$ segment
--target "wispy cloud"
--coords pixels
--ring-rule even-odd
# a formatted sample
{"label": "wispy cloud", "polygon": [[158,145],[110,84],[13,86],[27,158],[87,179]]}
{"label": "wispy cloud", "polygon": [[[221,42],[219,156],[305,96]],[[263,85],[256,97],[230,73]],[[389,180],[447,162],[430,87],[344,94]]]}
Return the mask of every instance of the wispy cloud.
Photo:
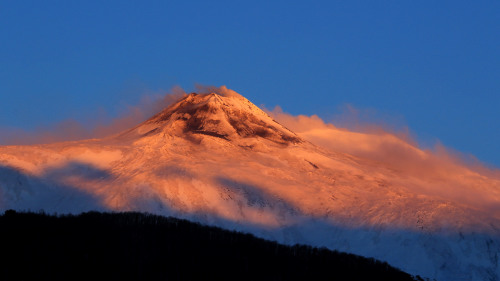
{"label": "wispy cloud", "polygon": [[372,161],[372,164],[392,170],[397,176],[394,180],[419,194],[427,194],[441,197],[482,209],[489,208],[493,211],[500,211],[500,170],[487,167],[474,158],[451,150],[437,142],[433,148],[425,149],[420,148],[417,143],[410,135],[407,129],[397,132],[390,131],[385,124],[364,124],[354,120],[357,124],[356,131],[337,127],[333,124],[326,122],[316,115],[309,116],[301,115],[296,116],[285,113],[278,106],[274,110],[267,112],[276,120],[312,143],[332,151],[352,155],[366,161]]}
{"label": "wispy cloud", "polygon": [[78,140],[96,138],[100,138],[121,132],[146,120],[166,107],[176,101],[185,94],[184,90],[179,87],[175,87],[165,93],[158,93],[143,95],[140,101],[137,105],[130,105],[125,107],[117,117],[109,117],[106,112],[90,113],[90,115],[97,115],[97,117],[91,117],[87,120],[80,120],[68,119],[47,127],[40,127],[30,131],[12,128],[2,128],[0,131],[0,145],[22,145],[41,144],[57,142]]}

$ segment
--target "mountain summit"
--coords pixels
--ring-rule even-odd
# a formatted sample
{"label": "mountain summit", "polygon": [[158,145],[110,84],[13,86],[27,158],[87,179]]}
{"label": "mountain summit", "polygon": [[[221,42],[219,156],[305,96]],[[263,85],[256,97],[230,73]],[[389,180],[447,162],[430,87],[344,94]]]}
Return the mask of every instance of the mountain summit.
{"label": "mountain summit", "polygon": [[[464,167],[454,167],[456,178],[442,177],[437,173],[425,178],[414,165],[410,170],[381,164],[373,159],[358,157],[339,151],[333,151],[304,139],[283,126],[239,94],[223,88],[217,93],[189,94],[143,123],[120,134],[103,139],[29,146],[0,146],[0,210],[44,210],[50,213],[78,213],[91,210],[110,211],[139,211],[172,216],[251,233],[261,237],[289,244],[301,243],[329,248],[383,260],[410,273],[440,280],[500,280],[499,252],[500,248],[500,181]],[[427,155],[423,150],[407,145],[401,148],[419,152],[418,157]],[[452,195],[441,190],[445,184],[453,191]]]}
{"label": "mountain summit", "polygon": [[141,137],[162,134],[177,136],[196,138],[196,135],[205,135],[235,142],[242,139],[255,138],[263,138],[278,144],[287,145],[303,142],[297,135],[275,121],[271,117],[245,98],[237,94],[229,95],[223,95],[215,93],[201,94],[191,93],[145,122],[127,133],[136,135]]}

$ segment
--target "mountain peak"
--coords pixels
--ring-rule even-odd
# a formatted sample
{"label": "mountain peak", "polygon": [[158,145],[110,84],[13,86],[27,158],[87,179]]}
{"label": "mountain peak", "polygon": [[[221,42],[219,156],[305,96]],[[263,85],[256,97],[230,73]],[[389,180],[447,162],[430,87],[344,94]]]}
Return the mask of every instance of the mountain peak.
{"label": "mountain peak", "polygon": [[303,140],[294,133],[275,121],[267,114],[241,95],[235,94],[228,95],[216,93],[208,93],[204,94],[192,93],[185,96],[148,120],[132,130],[141,137],[159,134],[159,133],[183,137],[214,137],[230,141],[252,138],[263,138],[282,145],[288,145],[303,142]]}

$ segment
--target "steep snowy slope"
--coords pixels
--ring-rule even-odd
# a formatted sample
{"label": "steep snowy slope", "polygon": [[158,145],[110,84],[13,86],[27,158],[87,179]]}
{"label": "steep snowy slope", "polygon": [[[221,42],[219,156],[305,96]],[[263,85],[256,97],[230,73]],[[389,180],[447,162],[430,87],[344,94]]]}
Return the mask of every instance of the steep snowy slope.
{"label": "steep snowy slope", "polygon": [[[43,209],[49,212],[79,212],[93,209],[104,210],[137,210],[181,217],[229,228],[252,232],[257,235],[287,243],[305,243],[350,252],[383,260],[410,273],[443,280],[499,280],[498,254],[500,250],[500,214],[493,208],[423,190],[440,185],[381,165],[375,161],[325,149],[305,140],[275,121],[245,98],[231,91],[218,94],[190,94],[140,125],[118,135],[103,139],[35,146],[20,146],[0,147],[0,209],[36,210]],[[466,171],[462,176],[479,184],[471,188],[478,194],[489,197],[493,205],[500,202],[500,183],[472,171]],[[494,189],[481,189],[481,181],[493,182]]]}

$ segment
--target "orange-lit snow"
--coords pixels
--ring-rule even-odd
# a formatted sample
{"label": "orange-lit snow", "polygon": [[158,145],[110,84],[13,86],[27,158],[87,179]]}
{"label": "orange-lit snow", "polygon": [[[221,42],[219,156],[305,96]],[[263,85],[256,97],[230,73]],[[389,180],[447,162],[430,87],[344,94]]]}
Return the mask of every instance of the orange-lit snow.
{"label": "orange-lit snow", "polygon": [[[491,240],[488,255],[500,248],[500,178],[497,172],[471,168],[449,157],[418,148],[413,144],[387,132],[369,133],[352,132],[327,124],[315,116],[291,116],[279,111],[267,114],[235,92],[224,87],[211,89],[215,93],[187,95],[147,121],[119,134],[106,138],[44,145],[0,147],[0,197],[0,209],[44,209],[49,212],[79,212],[91,209],[112,210],[137,210],[178,216],[254,232],[259,235],[290,243],[308,243],[346,250],[387,260],[413,273],[449,278],[434,270],[433,264],[450,262],[436,257],[449,250],[422,248],[428,236],[449,246],[451,255],[467,255],[466,259],[457,261],[465,273],[471,267],[478,268],[472,276],[488,276],[488,271],[498,275],[499,269],[490,256],[480,256],[483,242],[460,241],[460,235],[484,235]],[[410,250],[415,252],[415,261],[401,261],[401,255]],[[371,248],[365,245],[377,245],[378,241],[388,247],[401,247],[392,252],[384,248]],[[392,238],[394,232],[410,233],[404,238]],[[456,242],[444,242],[450,234]]]}

